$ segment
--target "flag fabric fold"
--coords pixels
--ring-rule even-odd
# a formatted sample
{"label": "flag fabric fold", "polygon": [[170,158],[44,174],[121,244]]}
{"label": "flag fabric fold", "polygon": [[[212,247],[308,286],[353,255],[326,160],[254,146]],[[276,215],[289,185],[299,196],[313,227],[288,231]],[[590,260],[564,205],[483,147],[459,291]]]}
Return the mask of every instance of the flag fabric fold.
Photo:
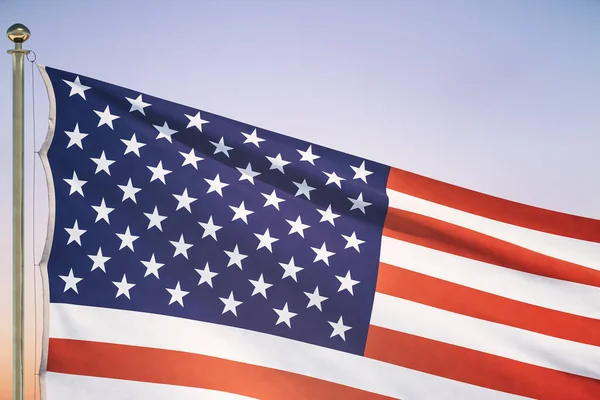
{"label": "flag fabric fold", "polygon": [[600,393],[600,221],[516,203],[435,180],[366,159],[82,75],[41,66],[50,101],[50,128],[41,153],[49,189],[49,227],[42,263],[44,286],[44,337],[41,381],[43,399],[246,399],[511,399],[516,398],[597,399]]}

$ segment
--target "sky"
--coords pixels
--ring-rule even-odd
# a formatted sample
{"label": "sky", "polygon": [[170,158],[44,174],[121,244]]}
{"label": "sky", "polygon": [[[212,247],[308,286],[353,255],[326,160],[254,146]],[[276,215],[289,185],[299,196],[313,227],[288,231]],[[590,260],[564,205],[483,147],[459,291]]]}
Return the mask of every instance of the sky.
{"label": "sky", "polygon": [[[475,0],[267,1],[180,1],[138,0],[60,1],[0,0],[0,28],[5,30],[16,21],[26,24],[33,34],[24,47],[35,51],[38,63],[116,84],[393,166],[497,196],[541,207],[600,219],[600,2],[592,0]],[[34,264],[39,261],[46,235],[47,213],[47,189],[42,166],[34,152],[40,147],[47,133],[48,98],[39,72],[26,62],[26,172],[26,399],[34,399],[34,375],[41,345],[34,323],[41,334],[41,285]],[[0,398],[9,398],[11,373],[11,213],[12,129],[11,58],[6,53],[0,69],[0,184],[0,244]],[[7,51],[13,44],[5,37],[3,44]]]}

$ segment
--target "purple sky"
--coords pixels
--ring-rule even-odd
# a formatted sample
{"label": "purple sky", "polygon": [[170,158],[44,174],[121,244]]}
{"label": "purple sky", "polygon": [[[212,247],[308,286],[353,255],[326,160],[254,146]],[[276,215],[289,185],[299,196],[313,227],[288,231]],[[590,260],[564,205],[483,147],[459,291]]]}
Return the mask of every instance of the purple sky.
{"label": "purple sky", "polygon": [[[25,47],[36,51],[39,63],[114,83],[449,182],[509,199],[600,219],[600,2],[591,0],[381,1],[80,1],[32,1],[0,0],[0,26],[4,30],[15,22],[25,23],[33,33]],[[10,373],[11,293],[11,155],[11,59],[6,53],[0,69],[0,189],[8,195],[0,199],[0,335],[0,397],[8,396]],[[36,163],[36,262],[42,251],[47,213],[46,184],[38,158],[34,158],[31,107],[31,65],[26,63],[27,112],[26,137],[27,310],[28,374],[33,374],[33,336],[32,173]],[[40,147],[47,130],[48,100],[39,72],[35,71],[36,147]],[[4,38],[5,50],[12,44]]]}

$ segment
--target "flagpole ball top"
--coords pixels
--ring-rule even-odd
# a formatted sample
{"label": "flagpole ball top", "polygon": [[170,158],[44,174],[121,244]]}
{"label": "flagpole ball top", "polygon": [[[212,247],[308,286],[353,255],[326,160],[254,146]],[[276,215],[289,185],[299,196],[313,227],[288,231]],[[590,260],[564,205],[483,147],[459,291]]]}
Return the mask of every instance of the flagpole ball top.
{"label": "flagpole ball top", "polygon": [[16,23],[9,27],[7,31],[7,36],[12,42],[17,43],[22,43],[26,41],[30,36],[30,31],[24,24]]}

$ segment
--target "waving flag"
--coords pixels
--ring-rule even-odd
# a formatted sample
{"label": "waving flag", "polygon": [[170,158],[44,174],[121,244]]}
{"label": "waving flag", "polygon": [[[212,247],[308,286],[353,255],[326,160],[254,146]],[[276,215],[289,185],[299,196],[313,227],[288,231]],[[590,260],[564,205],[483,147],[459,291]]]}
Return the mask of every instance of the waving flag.
{"label": "waving flag", "polygon": [[69,72],[41,66],[50,99],[50,130],[41,155],[46,170],[50,196],[50,223],[42,267],[46,286],[44,348],[41,376],[44,399],[208,399],[235,398],[282,399],[514,399],[598,399],[600,395],[600,221],[527,206],[461,188],[156,97]]}

